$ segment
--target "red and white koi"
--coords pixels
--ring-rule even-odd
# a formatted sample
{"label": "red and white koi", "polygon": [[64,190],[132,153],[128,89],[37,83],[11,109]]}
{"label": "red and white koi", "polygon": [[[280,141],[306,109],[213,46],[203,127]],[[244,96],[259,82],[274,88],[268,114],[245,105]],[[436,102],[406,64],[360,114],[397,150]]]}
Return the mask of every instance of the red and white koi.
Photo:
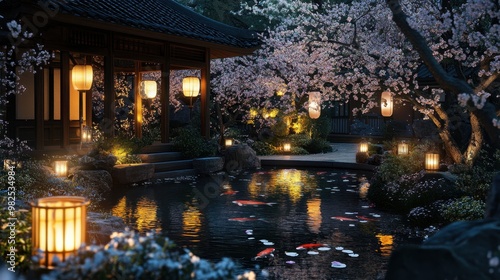
{"label": "red and white koi", "polygon": [[273,257],[275,255],[271,254],[275,251],[275,248],[269,248],[265,249],[259,252],[254,258],[255,259],[263,258],[269,256]]}
{"label": "red and white koi", "polygon": [[359,221],[356,219],[347,217],[337,216],[333,216],[335,217],[331,217],[331,219],[342,221]]}

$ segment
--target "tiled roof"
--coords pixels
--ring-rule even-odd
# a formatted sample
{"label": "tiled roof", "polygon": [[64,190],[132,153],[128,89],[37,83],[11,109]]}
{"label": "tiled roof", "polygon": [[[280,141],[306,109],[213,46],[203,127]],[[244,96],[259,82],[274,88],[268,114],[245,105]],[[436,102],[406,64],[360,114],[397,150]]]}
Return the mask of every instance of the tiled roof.
{"label": "tiled roof", "polygon": [[91,19],[139,29],[196,39],[209,42],[242,48],[253,48],[258,46],[259,42],[256,38],[255,33],[249,30],[236,28],[210,19],[192,11],[186,7],[170,0],[71,0],[69,1],[57,1],[63,14]]}

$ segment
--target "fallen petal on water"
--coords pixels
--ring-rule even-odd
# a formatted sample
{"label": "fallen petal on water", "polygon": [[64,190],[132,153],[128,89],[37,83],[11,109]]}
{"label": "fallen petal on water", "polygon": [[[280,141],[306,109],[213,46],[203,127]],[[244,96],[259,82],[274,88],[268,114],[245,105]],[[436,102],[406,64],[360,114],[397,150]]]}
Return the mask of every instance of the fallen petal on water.
{"label": "fallen petal on water", "polygon": [[285,255],[292,257],[295,257],[299,255],[297,252],[289,252],[285,251]]}
{"label": "fallen petal on water", "polygon": [[336,261],[334,261],[331,263],[331,267],[336,268],[345,268],[346,266],[346,264]]}
{"label": "fallen petal on water", "polygon": [[318,250],[321,251],[328,251],[332,249],[329,247],[319,247]]}
{"label": "fallen petal on water", "polygon": [[354,258],[359,257],[359,254],[358,254],[353,253],[349,254],[349,256]]}
{"label": "fallen petal on water", "polygon": [[344,248],[339,246],[340,247],[335,247],[335,249],[340,251],[343,250],[344,250]]}
{"label": "fallen petal on water", "polygon": [[343,249],[345,250],[342,250],[343,253],[351,254],[354,252],[351,250]]}
{"label": "fallen petal on water", "polygon": [[320,253],[316,251],[308,251],[307,254],[312,255],[317,255]]}

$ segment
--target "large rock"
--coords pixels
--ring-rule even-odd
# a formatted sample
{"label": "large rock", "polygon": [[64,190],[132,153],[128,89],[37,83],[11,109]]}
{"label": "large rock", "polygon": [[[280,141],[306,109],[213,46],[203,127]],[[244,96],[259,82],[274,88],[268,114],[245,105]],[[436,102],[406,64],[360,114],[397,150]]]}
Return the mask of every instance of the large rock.
{"label": "large rock", "polygon": [[117,159],[114,155],[110,154],[109,155],[95,154],[95,155],[91,153],[87,155],[85,155],[79,159],[79,164],[81,169],[94,170],[104,170],[111,171],[112,167],[116,164],[117,160]]}
{"label": "large rock", "polygon": [[385,279],[495,279],[500,279],[500,175],[497,174],[493,183],[484,220],[455,222],[443,228],[420,246],[403,246],[395,250],[391,256],[387,273]]}
{"label": "large rock", "polygon": [[206,158],[201,158],[193,159],[193,168],[200,174],[204,174],[206,175],[223,170],[224,166],[224,159],[221,157],[204,157]]}
{"label": "large rock", "polygon": [[109,193],[111,189],[113,184],[113,180],[111,175],[108,171],[104,170],[76,170],[73,175],[72,180],[76,184],[81,186],[84,188],[92,188],[97,190],[100,194],[104,194]]}
{"label": "large rock", "polygon": [[115,165],[112,169],[111,174],[115,183],[121,185],[128,185],[148,180],[154,177],[154,165],[151,163],[138,163],[136,164],[123,164]]}
{"label": "large rock", "polygon": [[251,147],[246,144],[238,144],[227,148],[225,152],[225,170],[229,172],[248,169],[257,169],[261,167],[261,163],[259,158],[258,158],[256,153]]}
{"label": "large rock", "polygon": [[100,244],[98,245],[106,244],[110,241],[110,237],[113,232],[122,232],[125,230],[126,226],[122,218],[121,218],[104,213],[89,212],[87,215],[87,243],[92,244]]}

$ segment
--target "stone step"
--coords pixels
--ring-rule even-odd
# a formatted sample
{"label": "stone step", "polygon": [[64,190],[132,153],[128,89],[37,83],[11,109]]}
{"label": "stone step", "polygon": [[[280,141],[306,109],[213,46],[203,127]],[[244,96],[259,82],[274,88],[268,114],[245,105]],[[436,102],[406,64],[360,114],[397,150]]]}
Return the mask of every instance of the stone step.
{"label": "stone step", "polygon": [[175,149],[172,143],[160,143],[156,142],[151,145],[143,147],[140,153],[143,154],[156,153],[169,152],[173,152],[176,150]]}
{"label": "stone step", "polygon": [[155,167],[155,173],[167,171],[177,170],[184,169],[193,169],[193,160],[189,159],[190,160],[179,160],[171,161],[159,162],[155,162],[153,163]]}
{"label": "stone step", "polygon": [[153,175],[153,180],[169,178],[174,178],[186,176],[197,176],[198,174],[199,173],[195,170],[193,169],[182,169],[180,170],[176,170],[160,172],[155,172],[154,177]]}
{"label": "stone step", "polygon": [[178,152],[161,152],[159,153],[139,154],[138,153],[138,157],[143,161],[141,162],[149,163],[164,162],[168,161],[181,160],[183,159],[182,153]]}

